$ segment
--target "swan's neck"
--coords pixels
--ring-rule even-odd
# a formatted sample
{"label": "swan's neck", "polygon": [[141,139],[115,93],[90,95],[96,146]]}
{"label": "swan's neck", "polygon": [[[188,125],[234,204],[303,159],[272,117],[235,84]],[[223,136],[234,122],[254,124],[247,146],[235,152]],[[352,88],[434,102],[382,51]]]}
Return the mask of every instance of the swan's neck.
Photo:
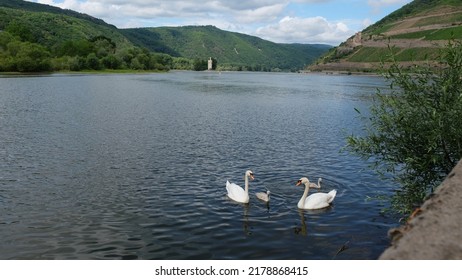
{"label": "swan's neck", "polygon": [[308,194],[309,190],[309,184],[305,184],[305,189],[303,194],[299,202],[298,203],[298,207],[300,208],[304,208],[304,206],[305,200]]}
{"label": "swan's neck", "polygon": [[249,188],[249,180],[247,174],[245,177],[245,193],[248,194]]}
{"label": "swan's neck", "polygon": [[318,187],[321,188],[321,181],[322,181],[320,177],[318,180]]}

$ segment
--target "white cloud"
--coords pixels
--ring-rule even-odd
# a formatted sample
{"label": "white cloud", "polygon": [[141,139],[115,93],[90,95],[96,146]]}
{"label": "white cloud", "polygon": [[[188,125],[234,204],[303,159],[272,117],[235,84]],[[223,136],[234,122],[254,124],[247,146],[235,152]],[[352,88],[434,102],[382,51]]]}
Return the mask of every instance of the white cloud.
{"label": "white cloud", "polygon": [[260,7],[255,9],[249,10],[240,11],[234,14],[234,18],[239,22],[245,23],[258,22],[264,22],[273,21],[277,19],[283,12],[286,5],[284,4],[274,4],[276,5]]}
{"label": "white cloud", "polygon": [[[120,28],[193,25],[214,25],[221,29],[254,35],[274,42],[305,43],[326,43],[335,45],[345,40],[363,27],[370,24],[372,20],[367,20],[348,18],[351,13],[346,12],[342,15],[347,18],[327,19],[323,16],[305,16],[306,12],[323,6],[319,4],[328,4],[343,3],[343,0],[249,0],[245,1],[223,0],[27,0],[56,6],[66,9],[70,9],[97,17]],[[412,0],[355,0],[363,3],[363,7],[377,9],[381,9],[388,6],[411,1]],[[329,14],[329,11],[320,11],[324,14]]]}
{"label": "white cloud", "polygon": [[93,15],[105,12],[107,14],[112,10],[117,9],[125,14],[139,14],[166,17],[172,16],[179,17],[195,15],[203,15],[213,13],[237,13],[242,12],[251,14],[253,13],[258,14],[262,11],[268,10],[270,11],[276,8],[281,12],[281,7],[287,6],[288,0],[260,0],[238,1],[216,0],[129,0],[59,0],[28,0],[35,2],[57,6],[62,8],[75,10]]}
{"label": "white cloud", "polygon": [[398,5],[403,5],[408,3],[412,1],[413,0],[368,0],[368,5],[372,7],[374,13],[378,13],[381,12],[382,9],[389,6]]}
{"label": "white cloud", "polygon": [[276,24],[274,24],[263,27],[257,29],[256,35],[275,42],[284,43],[325,43],[335,45],[345,40],[356,32],[350,30],[346,24],[342,22],[330,22],[326,19],[322,17],[303,18],[291,17],[285,17]]}

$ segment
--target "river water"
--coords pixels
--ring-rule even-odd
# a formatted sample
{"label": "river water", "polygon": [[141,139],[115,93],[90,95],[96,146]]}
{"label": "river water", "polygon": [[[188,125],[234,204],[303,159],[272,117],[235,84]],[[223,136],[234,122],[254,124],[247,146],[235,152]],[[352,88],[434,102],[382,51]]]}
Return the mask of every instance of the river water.
{"label": "river water", "polygon": [[[381,77],[261,73],[172,72],[164,74],[72,75],[55,74],[42,76],[0,76],[0,259],[372,259],[376,259],[389,244],[386,231],[396,225],[396,218],[381,213],[387,202],[373,197],[390,195],[393,185],[389,182],[381,181],[361,159],[339,151],[345,144],[345,135],[361,132],[355,108],[366,111],[377,88],[386,87]],[[304,191],[294,183],[304,175],[313,181],[323,177],[322,193],[337,188],[337,195],[331,207],[315,211],[297,210],[297,203]],[[250,182],[250,203],[246,205],[235,203],[226,197],[225,180],[244,185],[244,173],[248,168],[254,172],[255,180]],[[272,196],[269,204],[259,201],[254,193],[271,190]]]}

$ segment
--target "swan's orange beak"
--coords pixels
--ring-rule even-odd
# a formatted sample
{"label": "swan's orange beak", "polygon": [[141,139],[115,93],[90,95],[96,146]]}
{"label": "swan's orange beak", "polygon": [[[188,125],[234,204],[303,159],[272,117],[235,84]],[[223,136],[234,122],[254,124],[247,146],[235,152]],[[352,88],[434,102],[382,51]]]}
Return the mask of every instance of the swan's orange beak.
{"label": "swan's orange beak", "polygon": [[300,184],[302,183],[301,180],[299,180],[296,182],[296,186],[302,185]]}
{"label": "swan's orange beak", "polygon": [[250,179],[253,180],[254,180],[254,175],[252,174],[250,174]]}

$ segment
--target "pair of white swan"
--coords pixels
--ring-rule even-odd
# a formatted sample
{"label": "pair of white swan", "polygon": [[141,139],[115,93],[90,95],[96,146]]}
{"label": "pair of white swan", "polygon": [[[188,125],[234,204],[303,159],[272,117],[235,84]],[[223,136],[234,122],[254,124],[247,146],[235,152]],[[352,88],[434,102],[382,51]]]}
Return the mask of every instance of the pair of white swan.
{"label": "pair of white swan", "polygon": [[[328,193],[316,193],[308,196],[308,194],[310,187],[321,188],[320,184],[322,180],[320,177],[318,180],[318,184],[310,183],[308,178],[304,177],[297,181],[296,186],[303,184],[305,185],[305,190],[300,200],[297,205],[299,209],[319,209],[327,207],[331,204],[336,195],[336,190],[333,190]],[[247,170],[245,174],[245,189],[236,184],[228,182],[227,180],[226,184],[227,194],[229,198],[237,202],[242,203],[249,203],[249,177],[252,181],[254,179],[254,175],[251,170]],[[270,198],[270,190],[265,193],[257,193],[257,198],[262,200],[268,202]]]}

